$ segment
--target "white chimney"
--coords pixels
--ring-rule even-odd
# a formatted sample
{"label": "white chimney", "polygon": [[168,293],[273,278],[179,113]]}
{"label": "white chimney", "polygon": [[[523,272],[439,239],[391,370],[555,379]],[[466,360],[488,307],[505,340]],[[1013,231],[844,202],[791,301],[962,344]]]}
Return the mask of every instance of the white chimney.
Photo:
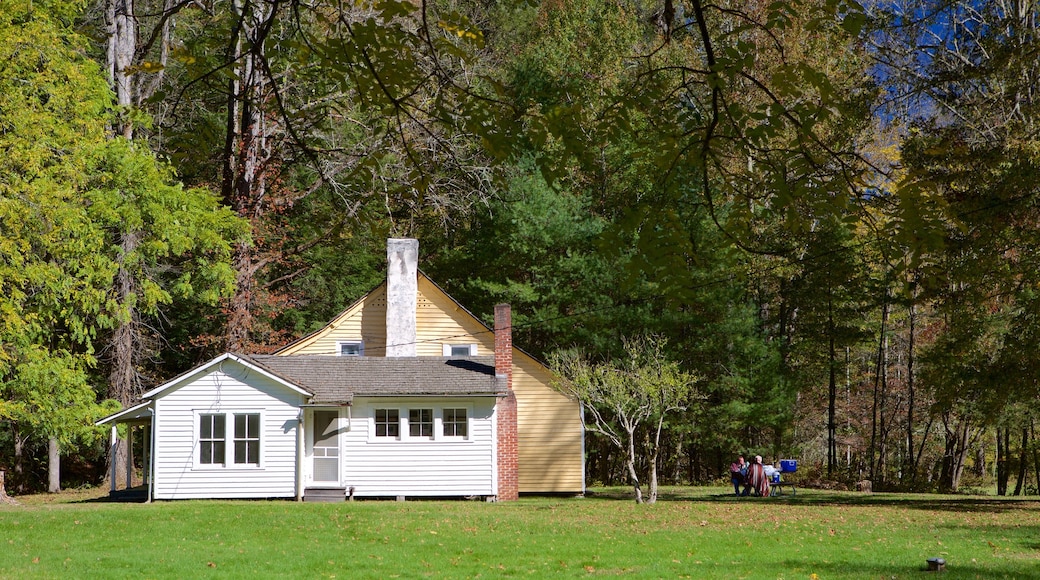
{"label": "white chimney", "polygon": [[390,238],[387,243],[387,260],[388,264],[387,283],[386,330],[386,357],[416,357],[416,319],[417,283],[418,241],[414,239],[398,239]]}

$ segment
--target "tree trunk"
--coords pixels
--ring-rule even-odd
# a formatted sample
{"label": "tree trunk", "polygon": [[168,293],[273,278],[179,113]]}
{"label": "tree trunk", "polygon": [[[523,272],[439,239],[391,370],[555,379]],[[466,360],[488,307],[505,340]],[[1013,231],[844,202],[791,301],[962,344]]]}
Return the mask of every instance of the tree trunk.
{"label": "tree trunk", "polygon": [[907,393],[906,438],[906,459],[904,463],[903,481],[915,481],[917,463],[915,459],[914,438],[914,417],[915,395],[914,364],[916,308],[912,301],[909,307],[908,318],[909,333],[907,351]]}
{"label": "tree trunk", "polygon": [[6,503],[7,504],[18,504],[14,499],[7,495],[5,487],[5,472],[2,470],[0,470],[0,504]]}
{"label": "tree trunk", "polygon": [[640,504],[644,503],[638,475],[635,467],[636,457],[634,437],[634,430],[629,429],[628,432],[628,457],[626,463],[627,468],[631,482],[634,488],[635,501]]}
{"label": "tree trunk", "polygon": [[[145,339],[141,331],[140,313],[135,306],[138,284],[137,279],[126,262],[127,258],[137,253],[140,244],[141,234],[137,232],[123,232],[120,241],[120,268],[117,273],[115,287],[116,299],[122,312],[117,326],[114,330],[109,347],[111,353],[111,367],[109,375],[109,397],[119,401],[126,409],[136,403],[141,391],[142,380],[137,370],[140,366]],[[125,441],[118,441],[114,451],[109,458],[110,463],[108,473],[125,474],[127,447]],[[125,488],[133,487],[131,481],[125,481]],[[115,482],[117,488],[121,477],[117,474]]]}
{"label": "tree trunk", "polygon": [[48,441],[48,493],[56,493],[60,492],[60,448],[58,440],[52,436]]}
{"label": "tree trunk", "polygon": [[1016,485],[1013,495],[1018,496],[1022,495],[1025,479],[1027,467],[1027,462],[1029,442],[1029,433],[1028,428],[1022,428],[1022,436]]}
{"label": "tree trunk", "polygon": [[1040,445],[1037,444],[1035,429],[1035,423],[1033,417],[1030,417],[1030,423],[1031,445],[1033,458],[1034,474],[1037,492],[1040,496]]}
{"label": "tree trunk", "polygon": [[649,483],[649,498],[647,503],[653,504],[656,503],[658,492],[658,460],[661,443],[661,434],[663,427],[664,416],[662,415],[658,420],[654,441],[652,443],[652,447],[649,460],[649,468],[650,472]]}
{"label": "tree trunk", "polygon": [[[280,8],[279,1],[264,3],[235,0],[234,4],[237,20],[229,62],[237,63],[234,76],[229,85],[222,191],[226,203],[241,216],[253,222],[263,215],[266,193],[266,165],[269,159],[268,140],[271,130],[263,110],[267,100],[268,85],[263,67],[266,45],[272,22]],[[235,291],[230,301],[226,334],[226,349],[239,352],[248,346],[252,334],[255,284],[254,279],[258,266],[252,245],[243,243],[236,246],[233,261],[237,274]]]}
{"label": "tree trunk", "polygon": [[12,435],[14,442],[14,453],[13,462],[15,479],[14,487],[16,495],[23,495],[26,491],[26,481],[24,469],[24,451],[25,439],[21,435],[21,431],[17,423],[12,423]]}
{"label": "tree trunk", "polygon": [[996,473],[997,495],[1002,496],[1007,495],[1007,488],[1009,477],[1008,453],[1009,439],[1007,430],[1002,429],[998,427],[996,431]]}
{"label": "tree trunk", "polygon": [[881,325],[880,329],[873,390],[872,405],[871,428],[871,435],[869,451],[869,476],[872,481],[876,478],[876,471],[879,395],[880,383],[883,372],[882,363],[882,359],[888,314],[887,294],[886,298],[882,306]]}
{"label": "tree trunk", "polygon": [[115,94],[119,115],[117,122],[116,133],[128,139],[133,138],[133,124],[131,120],[130,109],[133,103],[132,85],[134,60],[136,49],[137,34],[133,0],[106,0],[105,13],[108,37],[107,56],[108,80]]}
{"label": "tree trunk", "polygon": [[836,376],[836,359],[835,330],[832,303],[828,297],[828,332],[829,336],[828,351],[828,399],[827,432],[828,445],[827,456],[827,471],[828,477],[832,477],[837,466],[836,417],[836,395],[837,391]]}

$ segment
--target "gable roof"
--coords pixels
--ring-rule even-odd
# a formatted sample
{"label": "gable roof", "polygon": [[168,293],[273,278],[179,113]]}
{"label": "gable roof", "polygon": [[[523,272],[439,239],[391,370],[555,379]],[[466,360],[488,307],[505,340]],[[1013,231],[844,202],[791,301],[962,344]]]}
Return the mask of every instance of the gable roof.
{"label": "gable roof", "polygon": [[496,376],[493,356],[455,358],[443,357],[367,357],[312,355],[280,356],[276,355],[250,355],[250,359],[260,366],[312,392],[311,404],[349,404],[357,396],[496,396],[507,392],[505,378]]}
{"label": "gable roof", "polygon": [[229,361],[236,363],[265,375],[293,391],[305,396],[313,395],[305,389],[259,366],[247,356],[230,353],[225,353],[199,366],[193,368],[177,376],[163,384],[141,395],[142,400],[151,399],[161,395],[166,391],[181,384],[189,377],[195,375],[200,375],[215,367],[219,369],[224,362]]}

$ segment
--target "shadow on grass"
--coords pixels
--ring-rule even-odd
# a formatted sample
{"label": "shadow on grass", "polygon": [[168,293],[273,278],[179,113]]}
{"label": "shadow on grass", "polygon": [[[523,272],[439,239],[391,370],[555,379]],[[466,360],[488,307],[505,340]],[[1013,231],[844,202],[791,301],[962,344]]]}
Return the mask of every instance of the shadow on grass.
{"label": "shadow on grass", "polygon": [[148,490],[147,486],[137,486],[131,488],[112,491],[106,494],[77,500],[71,503],[146,503],[148,498]]}
{"label": "shadow on grass", "polygon": [[[716,489],[678,487],[659,490],[658,501],[685,501],[705,503],[756,502],[782,502],[788,505],[821,506],[884,506],[936,511],[971,513],[994,513],[1032,509],[1040,511],[1040,498],[1023,499],[993,498],[974,496],[962,496],[915,494],[837,492],[798,488],[795,494],[787,494],[777,497],[762,498],[756,497],[738,497],[731,493],[710,493]],[[591,491],[587,495],[593,499],[635,501],[632,490],[624,488],[606,488]]]}
{"label": "shadow on grass", "polygon": [[[928,571],[926,562],[922,560],[921,565],[905,567],[894,565],[881,565],[872,563],[857,567],[855,563],[843,562],[835,562],[823,564],[789,559],[781,562],[786,570],[804,570],[806,575],[815,574],[822,578],[848,578],[852,577],[875,578],[936,578],[936,573]],[[991,578],[1013,578],[1017,580],[1040,580],[1040,572],[1011,569],[1002,574],[991,568],[982,568],[966,563],[962,565],[948,559],[945,569],[938,577],[944,580]]]}

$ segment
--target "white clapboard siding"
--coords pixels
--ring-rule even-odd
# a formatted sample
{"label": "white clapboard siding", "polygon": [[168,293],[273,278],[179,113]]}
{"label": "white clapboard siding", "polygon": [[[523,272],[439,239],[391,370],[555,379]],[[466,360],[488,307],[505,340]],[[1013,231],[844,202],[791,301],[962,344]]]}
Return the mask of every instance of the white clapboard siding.
{"label": "white clapboard siding", "polygon": [[[355,400],[351,428],[344,436],[344,484],[354,488],[354,496],[447,496],[494,495],[495,487],[493,398],[473,399]],[[373,427],[372,416],[374,408],[441,408],[466,406],[471,410],[469,439],[465,441],[427,440],[412,442],[407,439],[371,442],[370,432]]]}
{"label": "white clapboard siding", "polygon": [[[168,390],[156,399],[156,436],[154,495],[159,499],[296,497],[296,430],[298,419],[298,406],[303,403],[301,395],[266,376],[247,369],[236,362],[227,361],[202,375],[187,377],[183,385]],[[198,412],[261,412],[261,467],[237,467],[229,466],[223,468],[201,467],[195,464],[198,437],[196,419]],[[233,424],[229,417],[227,425],[227,446],[232,446]]]}
{"label": "white clapboard siding", "polygon": [[[580,493],[584,491],[584,437],[579,404],[550,387],[551,375],[545,366],[519,349],[513,348],[513,386],[517,401],[519,491],[523,493]],[[416,326],[417,356],[443,356],[442,344],[477,344],[477,355],[494,355],[494,335],[484,325],[420,272],[418,279]],[[277,354],[290,356],[294,354],[336,354],[339,341],[364,339],[365,356],[384,356],[386,295],[385,283],[349,307],[320,331],[286,347]]]}

